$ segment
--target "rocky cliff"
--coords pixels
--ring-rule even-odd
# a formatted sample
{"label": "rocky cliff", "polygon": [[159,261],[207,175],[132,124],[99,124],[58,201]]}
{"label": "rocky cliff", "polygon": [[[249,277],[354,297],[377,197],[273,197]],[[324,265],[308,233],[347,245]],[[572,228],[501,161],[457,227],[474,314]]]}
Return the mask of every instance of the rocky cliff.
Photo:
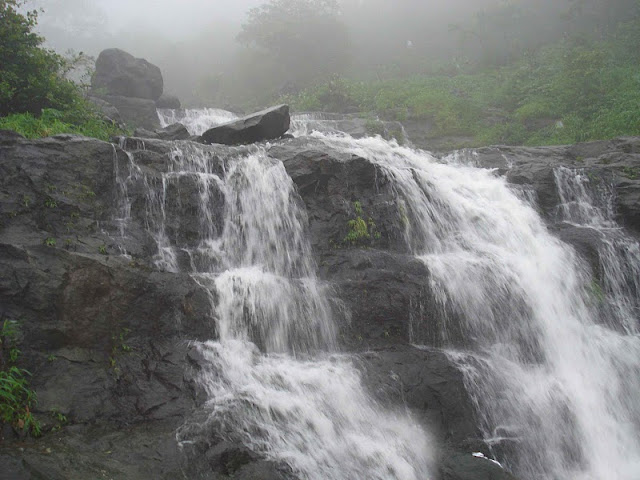
{"label": "rocky cliff", "polygon": [[[31,384],[38,396],[36,415],[44,425],[42,439],[24,438],[6,425],[0,443],[0,478],[51,479],[121,478],[134,479],[214,478],[279,479],[290,476],[285,467],[260,458],[239,444],[215,437],[178,448],[174,431],[187,420],[196,418],[205,396],[194,379],[203,362],[189,341],[217,338],[209,297],[191,276],[156,267],[157,244],[145,223],[149,201],[141,183],[122,182],[135,163],[149,182],[159,181],[161,173],[171,168],[172,142],[128,139],[119,146],[70,135],[30,141],[9,132],[0,132],[0,302],[3,318],[19,320],[23,366],[32,373]],[[428,269],[411,255],[403,234],[405,219],[399,212],[396,193],[380,167],[363,158],[333,149],[318,139],[282,139],[269,147],[269,157],[282,161],[308,211],[310,237],[319,277],[330,285],[344,314],[340,326],[341,349],[352,352],[370,392],[387,406],[405,405],[438,437],[441,478],[455,480],[513,478],[485,460],[470,457],[470,452],[489,452],[482,441],[473,405],[460,373],[441,349],[441,310],[427,285]],[[549,228],[596,264],[596,239],[557,217],[559,198],[553,172],[559,165],[583,170],[614,189],[618,220],[634,236],[640,234],[640,138],[627,138],[567,147],[530,148],[498,147],[459,153],[460,161],[488,168],[535,194]],[[178,245],[190,246],[198,236],[195,184],[187,180],[177,186],[165,213],[166,230]],[[248,152],[252,147],[213,146],[198,146],[219,159]],[[362,217],[368,224],[367,236],[350,236],[350,221]],[[466,338],[453,336],[452,342],[463,347]],[[121,235],[126,220],[127,236]]]}

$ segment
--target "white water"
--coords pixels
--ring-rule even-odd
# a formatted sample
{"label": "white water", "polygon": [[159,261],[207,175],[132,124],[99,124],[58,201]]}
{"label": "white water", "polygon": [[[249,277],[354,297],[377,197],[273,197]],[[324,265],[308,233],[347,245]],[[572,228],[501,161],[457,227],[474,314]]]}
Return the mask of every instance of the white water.
{"label": "white water", "polygon": [[[410,250],[430,268],[425,284],[439,294],[445,319],[441,340],[452,346],[449,353],[465,375],[466,385],[477,406],[481,428],[497,459],[524,480],[637,480],[640,476],[640,339],[638,330],[640,278],[640,250],[637,243],[624,235],[614,221],[610,186],[594,186],[586,174],[560,169],[555,174],[562,201],[558,216],[579,228],[589,229],[600,234],[599,271],[594,273],[572,248],[553,237],[531,204],[532,198],[512,189],[492,172],[449,161],[439,161],[424,152],[407,149],[378,138],[353,139],[344,135],[334,135],[298,120],[297,134],[309,133],[335,148],[372,160],[391,178],[398,197],[399,215],[408,217],[404,234]],[[158,266],[178,270],[178,256],[188,254],[194,278],[210,292],[220,340],[197,345],[207,362],[200,379],[210,396],[206,423],[186,425],[179,437],[184,441],[223,432],[270,459],[287,464],[301,479],[415,479],[427,477],[431,452],[425,434],[408,416],[384,411],[365,395],[359,376],[347,358],[334,353],[334,326],[326,288],[316,280],[305,236],[306,219],[290,180],[279,162],[268,158],[264,150],[255,149],[252,154],[219,160],[185,144],[177,144],[172,167],[160,185],[149,185],[149,223],[159,246]],[[180,247],[163,234],[167,184],[182,176],[191,176],[200,181],[202,238],[197,248]],[[214,225],[211,204],[221,191],[226,201],[222,232]]]}
{"label": "white water", "polygon": [[[403,148],[378,138],[359,139],[314,133],[331,147],[372,160],[391,178],[398,195],[399,215],[408,217],[405,235],[411,250],[430,268],[430,288],[439,293],[444,310],[455,314],[444,327],[443,341],[466,346],[464,350],[451,349],[450,354],[465,374],[466,385],[476,403],[485,437],[502,463],[524,479],[633,480],[640,478],[640,338],[638,334],[638,284],[640,263],[637,243],[606,235],[602,261],[604,293],[612,307],[603,311],[593,290],[593,275],[572,248],[552,236],[531,204],[490,171],[438,161],[426,153]],[[569,219],[603,230],[615,228],[609,211],[600,209],[575,182],[558,182],[566,198],[562,207]]]}
{"label": "white water", "polygon": [[182,123],[192,135],[201,135],[210,128],[237,119],[238,116],[226,110],[210,108],[204,109],[186,109],[182,110],[166,109],[158,109],[158,115],[161,127],[163,128],[175,123]]}
{"label": "white water", "polygon": [[[386,411],[368,396],[350,359],[335,352],[335,326],[325,286],[317,280],[306,234],[307,217],[294,187],[281,162],[268,157],[264,148],[239,149],[237,154],[213,155],[205,148],[185,142],[176,142],[161,181],[147,181],[147,224],[157,244],[156,266],[173,271],[185,268],[179,258],[188,257],[192,277],[209,293],[218,339],[195,345],[206,361],[198,379],[209,395],[205,421],[187,423],[178,433],[179,442],[186,444],[201,439],[208,443],[221,439],[241,442],[251,450],[289,468],[301,480],[424,480],[430,477],[432,449],[425,431],[406,413]],[[179,245],[166,231],[167,212],[177,199],[171,197],[180,181],[195,181],[199,192],[200,240],[196,246]],[[223,214],[222,230],[215,218]],[[220,198],[225,200],[220,214]]]}

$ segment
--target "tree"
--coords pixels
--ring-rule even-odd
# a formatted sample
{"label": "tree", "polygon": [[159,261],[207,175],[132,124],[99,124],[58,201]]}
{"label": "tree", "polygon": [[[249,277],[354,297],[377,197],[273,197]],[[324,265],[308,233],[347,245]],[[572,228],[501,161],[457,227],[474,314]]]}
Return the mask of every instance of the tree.
{"label": "tree", "polygon": [[71,104],[77,96],[77,89],[70,81],[63,79],[60,75],[65,64],[64,59],[53,52],[42,47],[44,39],[33,32],[37,22],[37,11],[29,11],[23,14],[21,8],[24,2],[20,0],[0,0],[0,117],[14,113],[29,112],[38,115],[43,108],[64,108]]}
{"label": "tree", "polygon": [[247,46],[259,49],[269,55],[283,68],[289,80],[298,81],[306,81],[318,76],[341,72],[347,64],[349,56],[349,45],[347,29],[341,20],[337,0],[271,0],[263,5],[250,9],[247,16],[247,21],[242,27],[238,40]]}

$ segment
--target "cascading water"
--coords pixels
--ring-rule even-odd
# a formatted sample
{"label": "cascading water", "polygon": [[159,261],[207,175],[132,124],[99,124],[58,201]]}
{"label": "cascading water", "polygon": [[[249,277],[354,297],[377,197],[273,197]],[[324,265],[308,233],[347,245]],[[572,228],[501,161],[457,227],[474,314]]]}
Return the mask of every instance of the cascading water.
{"label": "cascading water", "polygon": [[[638,244],[626,240],[622,243],[605,234],[605,249],[601,252],[603,293],[615,307],[605,310],[616,319],[603,318],[589,268],[573,248],[556,239],[524,196],[513,192],[504,179],[487,170],[438,161],[425,153],[400,147],[378,137],[355,140],[349,137],[314,133],[332,148],[369,159],[380,167],[394,184],[403,215],[407,218],[405,234],[410,250],[430,268],[430,288],[438,293],[443,306],[442,315],[453,312],[442,333],[444,342],[452,346],[449,354],[464,373],[466,385],[475,402],[486,440],[502,463],[524,479],[634,480],[640,477],[640,341],[638,334]],[[589,228],[612,229],[612,219],[578,189],[579,183],[562,181],[563,172],[556,173],[568,218],[581,223],[597,214],[604,220]],[[586,205],[589,215],[574,217],[573,210],[583,212]],[[571,208],[570,202],[579,202],[578,209]],[[626,253],[613,262],[623,249]]]}
{"label": "cascading water", "polygon": [[[221,156],[189,142],[177,142],[161,180],[144,180],[147,191],[147,223],[158,247],[156,265],[169,271],[187,268],[199,284],[209,293],[219,339],[195,344],[205,361],[198,379],[208,394],[205,420],[187,423],[177,434],[182,445],[203,438],[207,441],[215,437],[240,442],[253,451],[290,469],[297,478],[312,480],[380,479],[423,480],[430,477],[431,449],[427,435],[406,413],[388,412],[367,396],[358,372],[348,357],[335,352],[335,328],[325,286],[317,280],[306,234],[307,218],[293,184],[280,161],[269,158],[264,147],[230,150]],[[167,229],[167,212],[180,182],[195,182],[199,195],[200,240],[194,245],[179,245]]]}
{"label": "cascading water", "polygon": [[559,212],[561,219],[579,228],[596,232],[599,239],[597,252],[598,264],[591,287],[602,313],[600,317],[609,327],[631,335],[638,335],[638,318],[640,314],[640,244],[626,234],[615,221],[614,192],[612,185],[598,173],[592,173],[560,167],[554,173],[561,200]]}
{"label": "cascading water", "polygon": [[204,109],[181,109],[177,110],[171,109],[158,109],[158,115],[161,127],[163,128],[175,123],[182,123],[192,135],[201,135],[209,129],[215,126],[237,119],[239,117],[231,112],[221,109],[208,108]]}

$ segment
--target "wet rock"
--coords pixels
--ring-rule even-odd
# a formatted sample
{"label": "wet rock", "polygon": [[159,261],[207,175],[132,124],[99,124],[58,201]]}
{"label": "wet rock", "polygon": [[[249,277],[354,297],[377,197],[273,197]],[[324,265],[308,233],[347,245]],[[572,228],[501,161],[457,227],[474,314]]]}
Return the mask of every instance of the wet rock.
{"label": "wet rock", "polygon": [[287,132],[290,126],[289,106],[285,105],[280,105],[247,116],[213,128],[205,132],[200,138],[200,142],[206,144],[213,144],[236,145],[255,143],[261,141],[277,139]]}
{"label": "wet rock", "polygon": [[139,127],[135,129],[134,133],[134,137],[145,139],[158,139],[160,138],[158,134],[158,133],[150,131],[144,128]]}
{"label": "wet rock", "polygon": [[441,468],[441,476],[442,480],[516,480],[515,477],[487,458],[476,457],[469,453],[457,453],[448,457]]}
{"label": "wet rock", "polygon": [[443,352],[436,349],[418,348],[406,344],[374,349],[360,354],[356,363],[364,373],[364,381],[376,398],[390,407],[404,403],[435,436],[440,443],[461,448],[472,442],[483,443],[477,425],[473,404],[465,389],[462,374],[455,365]]}
{"label": "wet rock", "polygon": [[108,102],[99,98],[93,96],[89,96],[88,99],[98,110],[102,115],[104,120],[111,123],[122,124],[124,123],[120,113],[117,108]]}
{"label": "wet rock", "polygon": [[163,92],[163,80],[161,70],[156,66],[143,59],[137,58],[122,50],[113,48],[102,51],[96,61],[96,68],[92,80],[92,87],[94,91],[100,91],[108,95],[130,97],[155,101],[159,99]]}
{"label": "wet rock", "polygon": [[181,103],[179,99],[175,96],[167,93],[163,93],[156,101],[156,107],[160,109],[181,109]]}
{"label": "wet rock", "polygon": [[12,130],[4,130],[0,129],[0,145],[7,145],[16,143],[22,141],[20,140],[25,140],[25,137],[16,132]]}
{"label": "wet rock", "polygon": [[611,185],[615,192],[614,198],[616,215],[616,221],[640,235],[640,141],[636,138],[621,138],[608,141],[599,141],[566,146],[540,147],[490,147],[473,150],[468,157],[469,162],[482,167],[495,168],[498,174],[505,175],[508,181],[516,185],[532,188],[537,197],[537,202],[541,212],[548,221],[553,222],[557,219],[556,210],[560,200],[554,177],[554,169],[561,166],[581,171],[587,175],[591,183],[604,182]]}
{"label": "wet rock", "polygon": [[155,132],[158,138],[162,140],[172,141],[179,140],[185,140],[190,139],[191,135],[187,129],[183,124],[179,123],[175,123],[166,127]]}
{"label": "wet rock", "polygon": [[98,95],[97,97],[102,100],[115,107],[118,111],[124,123],[130,126],[141,127],[148,130],[153,130],[160,127],[155,101],[142,98],[111,95]]}

